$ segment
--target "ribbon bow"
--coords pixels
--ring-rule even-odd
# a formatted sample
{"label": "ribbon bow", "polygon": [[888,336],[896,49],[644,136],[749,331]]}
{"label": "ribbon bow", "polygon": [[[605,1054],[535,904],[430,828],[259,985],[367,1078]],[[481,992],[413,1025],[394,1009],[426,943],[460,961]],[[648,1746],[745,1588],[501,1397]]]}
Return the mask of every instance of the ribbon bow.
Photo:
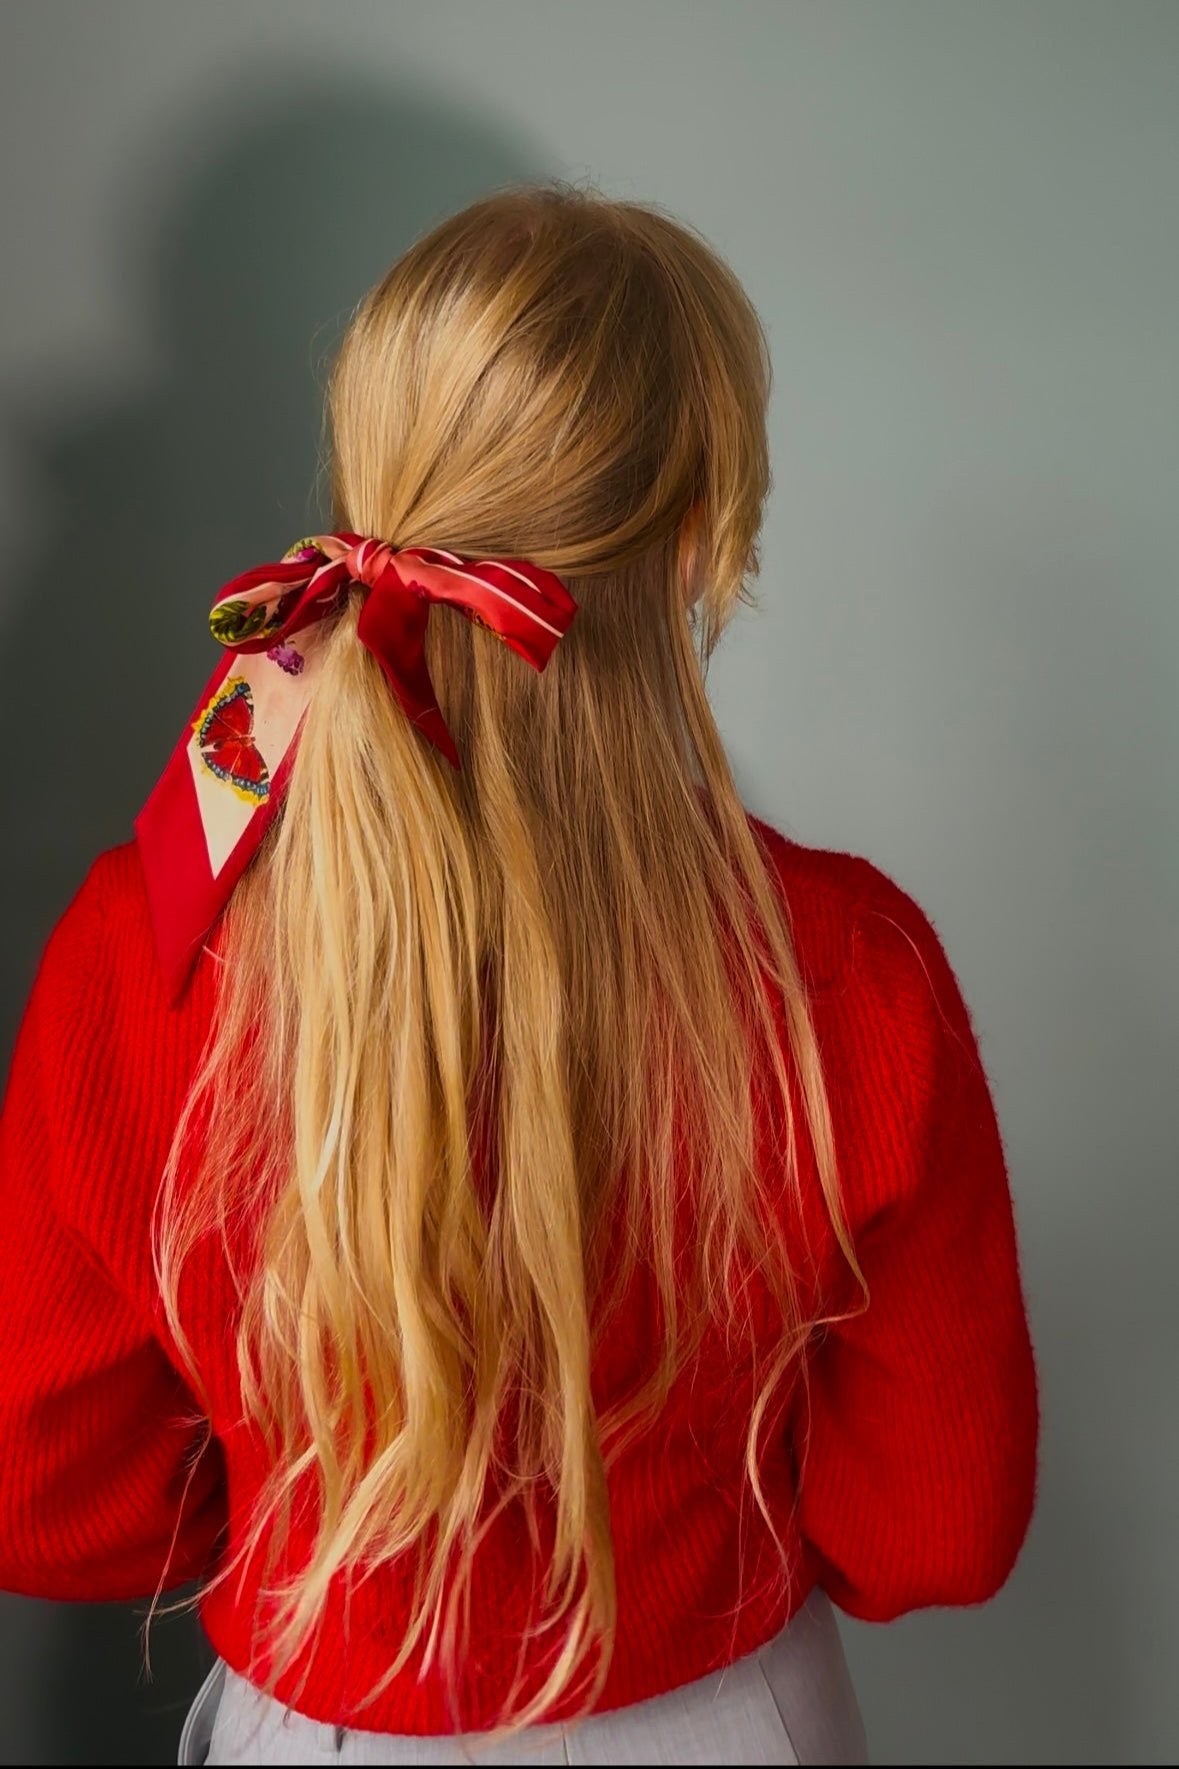
{"label": "ribbon bow", "polygon": [[135,824],[155,934],[171,999],[180,995],[201,946],[267,831],[285,793],[298,733],[318,671],[321,652],[313,634],[297,645],[296,636],[339,611],[353,583],[368,588],[356,629],[361,642],[374,655],[406,716],[455,768],[462,763],[442,715],[425,661],[424,640],[431,602],[447,603],[494,633],[540,672],[576,615],[577,605],[555,574],[520,560],[468,560],[439,548],[396,551],[380,540],[340,532],[299,541],[280,562],[251,569],[224,586],[208,616],[212,633],[231,655],[214,671],[191,722]]}

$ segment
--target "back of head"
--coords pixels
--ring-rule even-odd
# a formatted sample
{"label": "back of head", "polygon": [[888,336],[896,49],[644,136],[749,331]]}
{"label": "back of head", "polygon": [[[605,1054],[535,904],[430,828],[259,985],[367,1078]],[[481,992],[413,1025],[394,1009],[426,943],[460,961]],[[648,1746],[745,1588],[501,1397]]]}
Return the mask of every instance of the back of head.
{"label": "back of head", "polygon": [[650,209],[571,191],[543,188],[495,195],[452,218],[407,253],[362,304],[339,356],[330,397],[337,510],[362,531],[385,535],[403,547],[446,540],[458,552],[525,556],[568,577],[617,572],[642,561],[650,568],[696,507],[706,547],[704,612],[717,634],[750,565],[768,479],[765,426],[768,368],[759,320],[733,275],[694,233]]}
{"label": "back of head", "polygon": [[[705,696],[701,666],[745,589],[767,486],[765,346],[755,313],[731,273],[695,234],[650,208],[545,187],[496,194],[446,222],[404,255],[361,305],[344,340],[329,393],[337,525],[393,544],[532,561],[566,580],[579,614],[541,674],[473,622],[436,609],[426,634],[429,670],[465,766],[457,773],[413,730],[356,634],[360,589],[328,635],[282,818],[231,904],[224,930],[220,1022],[189,1106],[208,1107],[202,1164],[181,1186],[175,1160],[160,1219],[160,1279],[172,1311],[183,1258],[214,1217],[249,1204],[260,1226],[244,1281],[239,1356],[246,1409],[272,1436],[275,1482],[258,1509],[257,1538],[281,1517],[283,1486],[303,1456],[320,1496],[315,1553],[268,1643],[281,1664],[313,1627],[333,1578],[433,1542],[397,1669],[421,1639],[452,1662],[477,1526],[492,1496],[555,1511],[552,1601],[569,1649],[516,1723],[528,1723],[581,1676],[591,1703],[608,1666],[615,1592],[604,1464],[657,1413],[710,1319],[730,1308],[743,1249],[764,1269],[771,1214],[755,1159],[750,1064],[767,1073],[778,1098],[785,1185],[795,1162],[784,1024],[830,1206],[839,1227],[827,1100],[782,906],[738,798]],[[648,1380],[598,1416],[589,1386],[596,1332],[640,1264],[655,1283],[665,1327]],[[782,1332],[764,1352],[763,1397],[777,1387],[807,1333],[784,1248],[774,1270]],[[245,1132],[229,1093],[227,1052],[252,1037],[264,1070]],[[696,1226],[686,1267],[677,1232],[686,1191]],[[757,1497],[757,1418],[751,1420],[748,1468]],[[495,1446],[509,1419],[514,1451],[506,1467]]]}

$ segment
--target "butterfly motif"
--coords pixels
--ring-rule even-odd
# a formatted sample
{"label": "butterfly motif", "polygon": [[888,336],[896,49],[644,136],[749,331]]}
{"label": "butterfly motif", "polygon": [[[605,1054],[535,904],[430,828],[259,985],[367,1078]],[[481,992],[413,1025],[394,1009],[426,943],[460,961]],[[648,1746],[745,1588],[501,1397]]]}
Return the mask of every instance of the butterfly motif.
{"label": "butterfly motif", "polygon": [[246,801],[255,805],[265,802],[270,794],[270,775],[262,755],[254,741],[254,705],[249,683],[244,677],[235,677],[226,681],[194,724],[196,740],[204,765]]}

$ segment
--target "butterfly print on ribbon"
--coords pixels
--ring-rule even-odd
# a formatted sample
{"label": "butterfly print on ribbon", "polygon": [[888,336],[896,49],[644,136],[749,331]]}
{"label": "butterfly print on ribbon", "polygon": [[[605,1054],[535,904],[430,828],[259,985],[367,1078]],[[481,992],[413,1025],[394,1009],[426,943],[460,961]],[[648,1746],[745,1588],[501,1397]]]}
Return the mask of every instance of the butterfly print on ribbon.
{"label": "butterfly print on ribbon", "polygon": [[233,677],[224,684],[194,725],[197,746],[205,767],[247,802],[256,805],[266,802],[270,792],[270,775],[263,757],[254,740],[254,705],[249,683],[244,677]]}

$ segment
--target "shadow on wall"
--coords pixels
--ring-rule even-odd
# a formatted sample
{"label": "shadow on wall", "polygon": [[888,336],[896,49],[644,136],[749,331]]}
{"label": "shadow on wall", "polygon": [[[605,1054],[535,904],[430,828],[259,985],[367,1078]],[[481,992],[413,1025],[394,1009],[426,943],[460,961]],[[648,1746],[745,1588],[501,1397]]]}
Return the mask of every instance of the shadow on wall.
{"label": "shadow on wall", "polygon": [[[114,408],[49,410],[38,387],[12,416],[13,443],[53,515],[52,533],[12,571],[0,639],[11,669],[0,711],[4,752],[31,764],[3,774],[4,827],[21,829],[4,921],[0,985],[7,1015],[23,1000],[43,938],[97,849],[125,838],[216,658],[203,621],[213,594],[229,576],[279,552],[327,511],[316,495],[323,368],[341,328],[362,293],[423,228],[492,187],[537,174],[536,156],[495,130],[428,97],[334,87],[326,76],[268,73],[264,83],[240,83],[228,122],[219,107],[198,121],[215,152],[154,223],[155,239],[130,244],[147,282],[142,302],[163,360],[158,383]],[[48,621],[55,639],[51,698],[34,668]]]}
{"label": "shadow on wall", "polygon": [[[3,772],[2,828],[22,831],[9,858],[0,954],[4,1049],[14,1032],[47,933],[99,850],[130,837],[132,820],[155,781],[216,658],[203,621],[214,591],[232,574],[279,553],[328,512],[318,483],[323,367],[354,303],[421,230],[489,189],[541,173],[535,152],[479,119],[402,91],[342,85],[320,71],[269,69],[259,80],[239,75],[230,126],[219,110],[196,120],[214,151],[167,205],[143,246],[144,309],[155,322],[164,363],[151,391],[103,409],[46,411],[34,388],[11,426],[30,478],[55,514],[52,534],[14,571],[2,631],[7,693],[0,701],[0,745],[15,763]],[[203,1647],[191,1622],[162,1623],[153,1632],[154,1682],[142,1687],[138,1610],[48,1605],[0,1598],[5,1762],[156,1763],[174,1759],[181,1716],[200,1676]],[[51,688],[36,667],[48,626],[54,644]]]}

